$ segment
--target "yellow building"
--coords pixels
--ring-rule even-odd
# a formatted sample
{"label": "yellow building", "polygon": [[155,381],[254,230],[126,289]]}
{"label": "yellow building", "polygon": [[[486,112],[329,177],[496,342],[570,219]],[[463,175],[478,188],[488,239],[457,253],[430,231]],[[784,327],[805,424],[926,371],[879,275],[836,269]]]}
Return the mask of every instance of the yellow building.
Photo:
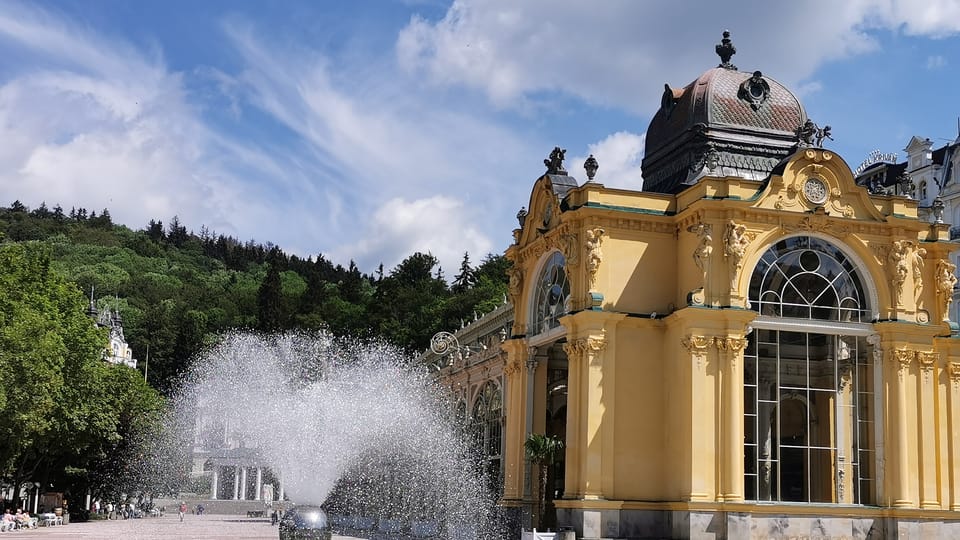
{"label": "yellow building", "polygon": [[529,511],[537,493],[522,448],[528,432],[552,434],[565,440],[564,459],[551,483],[557,524],[573,526],[578,538],[927,538],[960,536],[960,357],[960,344],[947,317],[956,281],[948,225],[919,221],[916,201],[902,196],[873,196],[857,184],[846,161],[821,145],[831,134],[811,123],[797,97],[763,72],[739,72],[730,62],[733,48],[726,34],[717,51],[723,61],[680,90],[667,87],[647,133],[643,192],[606,188],[601,177],[580,184],[563,170],[563,151],[557,148],[547,161],[548,173],[537,180],[507,256],[515,263],[510,278],[513,330],[500,346],[507,353],[496,373],[504,398],[503,506]]}

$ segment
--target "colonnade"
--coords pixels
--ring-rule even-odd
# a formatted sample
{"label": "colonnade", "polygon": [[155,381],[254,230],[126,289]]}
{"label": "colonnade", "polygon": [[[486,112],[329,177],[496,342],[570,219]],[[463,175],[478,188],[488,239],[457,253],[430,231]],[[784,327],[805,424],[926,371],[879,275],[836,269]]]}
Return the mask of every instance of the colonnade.
{"label": "colonnade", "polygon": [[[233,469],[233,500],[261,500],[262,496],[263,480],[263,468],[258,466],[254,467],[239,465],[219,465],[215,464],[212,471],[211,490],[211,500],[217,500],[220,486],[220,470],[225,467]],[[253,497],[248,499],[248,473],[252,468],[255,472],[255,484]],[[284,500],[284,495],[283,482],[279,481],[279,491],[277,500]]]}

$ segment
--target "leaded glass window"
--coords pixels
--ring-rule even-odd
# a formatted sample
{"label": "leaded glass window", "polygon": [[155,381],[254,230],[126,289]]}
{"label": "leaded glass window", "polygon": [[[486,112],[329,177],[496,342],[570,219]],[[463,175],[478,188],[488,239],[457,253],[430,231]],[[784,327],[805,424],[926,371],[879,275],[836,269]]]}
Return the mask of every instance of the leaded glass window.
{"label": "leaded glass window", "polygon": [[535,292],[534,307],[530,324],[531,334],[536,335],[560,326],[559,319],[569,311],[570,286],[567,280],[565,269],[565,260],[562,254],[554,251],[549,257],[545,264],[537,282]]}
{"label": "leaded glass window", "polygon": [[775,244],[762,256],[753,273],[750,286],[751,304],[761,315],[754,324],[760,327],[749,334],[744,357],[744,494],[746,500],[816,503],[874,504],[876,491],[876,384],[873,360],[861,321],[866,321],[869,308],[863,279],[854,263],[833,244],[815,237],[792,237]]}
{"label": "leaded glass window", "polygon": [[472,423],[476,451],[482,467],[492,485],[501,486],[501,469],[503,426],[503,399],[500,387],[492,381],[488,381],[482,388],[473,408]]}

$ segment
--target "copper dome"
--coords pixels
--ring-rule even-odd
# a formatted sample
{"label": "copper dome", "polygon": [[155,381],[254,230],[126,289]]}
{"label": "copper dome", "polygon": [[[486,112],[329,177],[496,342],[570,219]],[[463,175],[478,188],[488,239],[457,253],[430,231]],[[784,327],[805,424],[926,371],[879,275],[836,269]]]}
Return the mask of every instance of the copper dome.
{"label": "copper dome", "polygon": [[[759,180],[765,178],[777,163],[792,152],[798,141],[797,129],[808,120],[803,106],[793,93],[777,81],[757,71],[751,73],[738,71],[727,58],[720,66],[707,71],[680,91],[665,85],[660,107],[647,129],[645,153],[642,164],[645,191],[675,193],[694,183],[702,176],[726,177],[731,176]],[[731,46],[726,32],[725,44]]]}

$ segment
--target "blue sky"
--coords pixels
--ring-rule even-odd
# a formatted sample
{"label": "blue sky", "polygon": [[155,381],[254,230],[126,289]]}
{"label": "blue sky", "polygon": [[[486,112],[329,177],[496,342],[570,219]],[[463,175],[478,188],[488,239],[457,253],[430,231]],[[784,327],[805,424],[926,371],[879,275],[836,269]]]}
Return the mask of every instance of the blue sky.
{"label": "blue sky", "polygon": [[665,82],[679,88],[719,62],[713,50],[723,29],[731,29],[740,70],[759,70],[796,91],[813,121],[833,126],[832,148],[854,169],[872,149],[900,153],[913,134],[931,138],[939,146],[959,136],[960,0],[909,2],[895,0],[714,2],[526,0],[286,2],[93,0],[19,3],[7,0],[0,9],[0,202],[109,208],[114,220],[135,228],[176,215],[189,229],[207,228],[245,240],[269,241],[303,257],[320,253],[345,266],[352,258],[367,273],[383,263],[388,270],[413,251],[428,251],[439,257],[447,275],[454,273],[465,250],[474,261],[508,247],[518,208],[527,204],[531,185],[543,171],[542,161],[556,144],[568,150],[567,170],[582,180],[584,156],[593,152],[600,164],[597,180],[611,187],[640,188],[644,134]]}

